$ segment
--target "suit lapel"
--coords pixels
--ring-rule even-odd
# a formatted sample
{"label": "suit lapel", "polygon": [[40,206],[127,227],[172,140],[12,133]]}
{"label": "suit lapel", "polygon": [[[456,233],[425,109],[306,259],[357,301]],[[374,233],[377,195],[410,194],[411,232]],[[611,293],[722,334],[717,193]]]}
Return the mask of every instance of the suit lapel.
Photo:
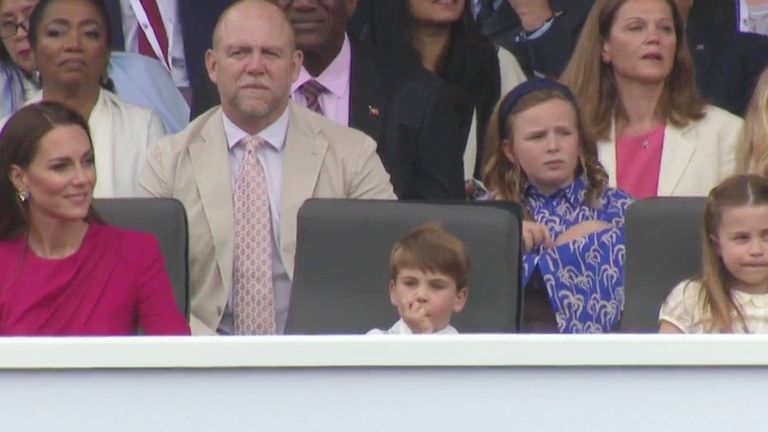
{"label": "suit lapel", "polygon": [[598,149],[598,158],[609,176],[609,187],[617,187],[617,167],[616,144],[616,140],[615,121],[611,121],[611,127],[608,140],[602,140],[597,143]]}
{"label": "suit lapel", "polygon": [[378,142],[382,125],[382,120],[386,106],[386,99],[380,92],[380,85],[379,74],[370,47],[352,41],[352,56],[350,78],[349,126],[362,131]]}
{"label": "suit lapel", "polygon": [[[233,263],[234,220],[233,197],[229,172],[229,156],[221,112],[220,110],[211,117],[203,128],[199,138],[190,144],[189,149],[194,175],[204,214],[207,220],[214,241],[215,251],[221,278],[228,293],[231,287],[231,279]],[[227,167],[225,172],[211,167]]]}
{"label": "suit lapel", "polygon": [[666,126],[661,161],[658,186],[658,195],[663,196],[672,195],[677,187],[680,180],[688,166],[695,151],[695,143],[686,138],[686,133],[690,125],[682,130],[671,125]]}
{"label": "suit lapel", "polygon": [[324,157],[328,147],[327,139],[314,122],[311,114],[304,109],[289,102],[290,115],[285,147],[285,155],[283,165],[283,189],[281,211],[281,222],[280,231],[281,243],[280,247],[282,260],[288,274],[292,279],[293,273],[293,257],[286,251],[295,251],[297,215],[300,207],[306,200],[313,197]]}
{"label": "suit lapel", "polygon": [[[686,169],[695,150],[695,144],[685,137],[689,127],[680,129],[668,124],[665,131],[657,190],[659,196],[672,195]],[[617,183],[616,174],[617,169],[616,158],[616,138],[615,121],[612,121],[609,140],[598,142],[599,159],[609,176],[609,187],[616,187]]]}

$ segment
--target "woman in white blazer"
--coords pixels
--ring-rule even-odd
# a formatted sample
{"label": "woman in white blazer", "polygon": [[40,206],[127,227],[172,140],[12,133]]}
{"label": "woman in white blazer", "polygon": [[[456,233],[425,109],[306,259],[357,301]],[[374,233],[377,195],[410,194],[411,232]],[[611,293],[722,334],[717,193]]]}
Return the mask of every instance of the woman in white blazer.
{"label": "woman in white blazer", "polygon": [[637,198],[657,196],[705,196],[711,188],[735,171],[737,150],[742,136],[743,123],[740,118],[704,102],[695,87],[693,62],[685,43],[684,24],[672,0],[598,0],[591,11],[570,62],[561,79],[566,85],[570,86],[579,100],[591,132],[598,139],[599,157],[610,177],[610,185],[623,189]]}
{"label": "woman in white blazer", "polygon": [[166,134],[160,119],[152,111],[127,103],[103,87],[109,60],[110,26],[107,13],[101,0],[41,0],[30,16],[28,37],[42,83],[40,92],[29,101],[51,100],[63,103],[87,119],[93,141],[96,168],[98,175],[93,196],[104,197],[137,196],[137,183],[139,168],[143,163],[147,146]]}

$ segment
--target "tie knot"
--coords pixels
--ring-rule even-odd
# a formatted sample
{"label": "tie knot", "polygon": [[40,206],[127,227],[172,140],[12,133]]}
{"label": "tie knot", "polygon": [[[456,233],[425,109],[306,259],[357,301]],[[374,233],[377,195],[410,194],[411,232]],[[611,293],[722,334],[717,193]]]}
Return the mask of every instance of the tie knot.
{"label": "tie knot", "polygon": [[265,142],[262,138],[257,135],[253,135],[251,136],[247,136],[243,138],[243,142],[246,152],[254,152],[258,150]]}
{"label": "tie knot", "polygon": [[322,94],[328,91],[328,89],[316,80],[312,79],[307,81],[300,86],[301,91],[307,96],[315,99]]}

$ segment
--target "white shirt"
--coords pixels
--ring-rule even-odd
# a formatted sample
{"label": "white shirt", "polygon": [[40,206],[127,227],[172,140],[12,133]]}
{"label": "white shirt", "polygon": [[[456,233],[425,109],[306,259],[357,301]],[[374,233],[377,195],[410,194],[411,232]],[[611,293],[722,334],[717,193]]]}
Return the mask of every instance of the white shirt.
{"label": "white shirt", "polygon": [[[178,18],[178,0],[157,0],[158,6],[168,38],[170,61],[171,75],[177,87],[186,88],[190,86],[186,65],[181,27]],[[139,48],[138,40],[139,24],[137,17],[130,0],[120,0],[125,47],[125,51],[132,52],[138,52]]]}
{"label": "white shirt", "polygon": [[[287,318],[291,289],[291,280],[285,269],[280,256],[280,229],[283,176],[283,164],[285,153],[285,145],[288,127],[289,113],[287,107],[282,115],[273,123],[259,133],[257,135],[269,144],[258,149],[257,156],[264,169],[269,197],[272,227],[272,274],[275,306],[276,328],[278,334],[283,334]],[[224,113],[223,120],[225,133],[229,150],[230,174],[233,188],[245,151],[240,141],[250,134],[237,127]],[[228,299],[224,314],[218,328],[218,334],[234,334],[234,327],[232,303],[233,292],[237,287],[233,286]]]}
{"label": "white shirt", "polygon": [[[367,335],[412,335],[413,333],[406,323],[401,318],[389,329],[385,331],[378,329],[373,329],[368,332],[367,331]],[[458,332],[455,328],[449,325],[444,328],[431,334],[441,334],[443,335],[458,334]]]}

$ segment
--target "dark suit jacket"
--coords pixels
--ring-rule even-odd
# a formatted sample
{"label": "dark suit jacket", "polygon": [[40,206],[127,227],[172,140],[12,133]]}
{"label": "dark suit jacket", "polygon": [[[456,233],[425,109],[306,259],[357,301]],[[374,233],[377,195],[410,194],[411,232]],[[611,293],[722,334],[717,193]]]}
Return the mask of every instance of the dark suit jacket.
{"label": "dark suit jacket", "polygon": [[738,23],[737,12],[739,0],[694,0],[693,4],[689,13],[689,21],[704,23],[711,23],[716,22],[729,27],[737,31],[739,27]]}
{"label": "dark suit jacket", "polygon": [[502,35],[505,35],[520,28],[521,22],[519,17],[508,1],[504,1],[490,16],[477,23],[477,28],[484,34],[492,40]]}
{"label": "dark suit jacket", "polygon": [[[193,91],[192,118],[206,110],[197,107],[197,89],[203,89],[207,87],[208,78],[204,60],[206,50],[211,47],[213,30],[220,14],[236,0],[178,0],[179,20],[181,27],[187,71],[190,81],[190,85]],[[103,0],[110,15],[110,23],[112,31],[112,49],[120,51],[125,50],[125,43],[122,30],[122,17],[119,0]]]}
{"label": "dark suit jacket", "polygon": [[733,28],[732,24],[721,21],[703,22],[693,21],[692,17],[687,24],[686,33],[688,44],[695,63],[697,85],[702,94],[710,100],[712,104],[727,110],[737,115],[743,115],[751,97],[757,80],[762,71],[768,64],[768,37],[752,33],[742,33]]}
{"label": "dark suit jacket", "polygon": [[496,10],[490,19],[481,25],[482,30],[495,44],[505,48],[514,54],[523,70],[529,78],[535,76],[544,76],[557,78],[566,67],[577,41],[584,23],[595,0],[551,0],[551,7],[556,16],[550,28],[541,36],[532,40],[525,40],[522,36],[523,30],[519,19],[507,1],[502,6]]}
{"label": "dark suit jacket", "polygon": [[350,90],[350,126],[363,131],[375,139],[378,144],[377,150],[385,167],[390,174],[395,191],[400,199],[464,198],[463,154],[465,141],[460,138],[456,114],[451,108],[447,89],[441,81],[412,60],[395,56],[388,51],[375,48],[371,44],[353,41]]}
{"label": "dark suit jacket", "polygon": [[459,22],[454,24],[450,44],[444,58],[443,63],[437,71],[437,76],[447,84],[450,94],[450,102],[458,117],[460,134],[463,140],[468,140],[474,114],[477,118],[476,138],[478,157],[473,172],[473,177],[480,178],[481,174],[487,125],[494,108],[500,97],[500,73],[497,50],[487,38],[472,27]]}
{"label": "dark suit jacket", "polygon": [[[377,49],[369,44],[352,40],[352,55],[349,110],[349,126],[364,132],[377,142],[377,152],[390,176],[395,192],[400,199],[423,199],[464,198],[463,154],[466,140],[461,138],[456,114],[452,107],[446,86],[438,79],[409,58],[396,57],[388,51]],[[211,107],[220,103],[217,91],[212,85],[206,84],[199,90],[201,105]]]}

